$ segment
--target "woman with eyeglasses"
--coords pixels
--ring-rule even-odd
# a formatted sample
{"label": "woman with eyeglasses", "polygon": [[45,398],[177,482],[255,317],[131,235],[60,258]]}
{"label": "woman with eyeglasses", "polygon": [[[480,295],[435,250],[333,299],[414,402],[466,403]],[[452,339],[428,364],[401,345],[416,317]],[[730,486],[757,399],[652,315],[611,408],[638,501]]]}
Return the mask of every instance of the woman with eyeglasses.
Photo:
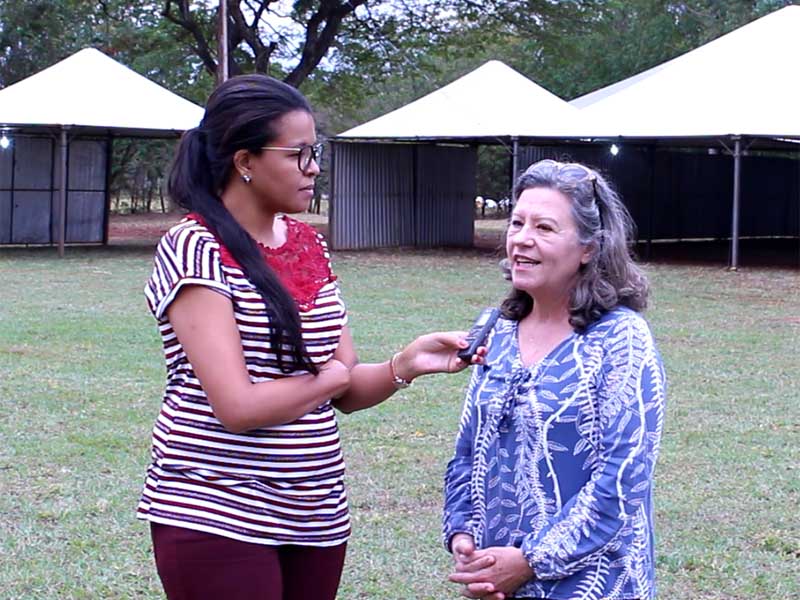
{"label": "woman with eyeglasses", "polygon": [[263,75],[234,77],[218,87],[209,99],[201,125],[183,135],[169,178],[169,194],[189,214],[160,240],[145,295],[159,326],[167,369],[166,391],[153,432],[152,458],[136,516],[150,522],[157,569],[168,599],[332,600],[336,595],[350,530],[342,454],[334,408],[347,412],[373,407],[423,373],[458,371],[466,366],[455,354],[466,344],[458,332],[423,335],[383,364],[358,364],[344,306],[323,239],[311,227],[286,215],[306,210],[312,197],[321,157],[311,108],[297,89]]}
{"label": "woman with eyeglasses", "polygon": [[505,598],[643,600],[655,597],[653,538],[653,474],[662,430],[666,384],[662,364],[647,323],[640,314],[647,304],[647,279],[630,258],[631,218],[605,179],[584,165],[546,160],[531,165],[515,183],[516,202],[508,226],[503,270],[513,286],[488,341],[485,365],[475,367],[468,388],[454,454],[445,474],[444,542],[453,555],[455,569],[448,579],[461,585],[464,597],[496,600]]}

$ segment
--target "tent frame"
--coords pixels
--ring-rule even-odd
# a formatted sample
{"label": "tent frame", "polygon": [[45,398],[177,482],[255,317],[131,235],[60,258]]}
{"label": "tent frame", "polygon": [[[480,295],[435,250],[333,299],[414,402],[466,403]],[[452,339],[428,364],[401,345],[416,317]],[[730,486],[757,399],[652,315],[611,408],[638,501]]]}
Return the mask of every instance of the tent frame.
{"label": "tent frame", "polygon": [[[511,186],[520,170],[518,163],[520,145],[528,146],[562,144],[569,145],[605,145],[612,144],[645,146],[651,148],[651,164],[654,164],[655,149],[667,147],[675,148],[720,146],[733,160],[733,194],[731,202],[730,252],[728,266],[731,271],[735,271],[739,268],[740,220],[742,159],[750,148],[766,151],[798,152],[798,174],[800,178],[800,139],[789,137],[783,138],[731,135],[725,136],[678,138],[641,138],[622,136],[612,137],[556,138],[517,136],[478,138],[433,138],[411,137],[373,138],[342,137],[338,136],[331,140],[337,144],[361,143],[406,144],[410,143],[423,144],[437,143],[442,144],[452,143],[468,145],[501,145],[506,147],[511,155],[513,176]],[[332,187],[331,220],[335,219],[335,191]],[[331,161],[332,180],[334,180],[333,172],[337,167],[337,161]],[[648,239],[648,256],[652,239]],[[800,266],[800,249],[798,255],[798,263]],[[651,180],[651,186],[656,183]]]}
{"label": "tent frame", "polygon": [[71,142],[83,138],[105,139],[107,143],[107,151],[105,165],[105,191],[102,245],[108,244],[109,208],[110,204],[111,162],[113,158],[113,141],[120,138],[177,140],[182,133],[174,130],[146,130],[142,129],[85,127],[66,125],[55,126],[17,125],[5,125],[0,122],[0,129],[6,136],[26,135],[51,138],[55,142],[60,166],[60,177],[58,183],[57,210],[55,244],[59,257],[64,258],[67,244],[66,240],[69,172],[69,146]]}

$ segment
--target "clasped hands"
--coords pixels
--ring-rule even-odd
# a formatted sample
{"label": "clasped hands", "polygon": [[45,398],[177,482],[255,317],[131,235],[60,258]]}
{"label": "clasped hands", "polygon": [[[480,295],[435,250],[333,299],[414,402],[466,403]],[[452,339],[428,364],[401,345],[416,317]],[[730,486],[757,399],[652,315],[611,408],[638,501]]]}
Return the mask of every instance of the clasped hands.
{"label": "clasped hands", "polygon": [[496,546],[477,550],[471,535],[460,533],[453,537],[451,545],[454,561],[454,572],[447,578],[452,582],[464,585],[462,595],[468,598],[486,600],[503,600],[535,575],[519,548],[511,546]]}

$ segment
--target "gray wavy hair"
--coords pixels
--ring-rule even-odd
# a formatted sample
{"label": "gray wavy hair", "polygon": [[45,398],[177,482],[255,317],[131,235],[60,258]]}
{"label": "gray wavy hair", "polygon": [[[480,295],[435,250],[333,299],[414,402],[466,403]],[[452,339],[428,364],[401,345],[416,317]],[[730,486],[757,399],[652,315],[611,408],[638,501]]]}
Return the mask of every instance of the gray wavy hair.
{"label": "gray wavy hair", "polygon": [[[579,242],[583,245],[593,245],[595,249],[589,261],[581,266],[576,284],[570,296],[570,323],[576,331],[581,332],[607,312],[619,306],[626,306],[640,313],[646,308],[649,289],[647,278],[633,260],[630,249],[634,227],[629,213],[607,180],[596,171],[580,163],[563,163],[548,159],[534,163],[516,180],[514,191],[515,203],[526,189],[546,188],[558,191],[570,200]],[[505,318],[520,320],[529,314],[533,307],[533,298],[526,292],[513,288],[501,307]],[[506,279],[511,280],[510,265],[507,258],[500,262]]]}

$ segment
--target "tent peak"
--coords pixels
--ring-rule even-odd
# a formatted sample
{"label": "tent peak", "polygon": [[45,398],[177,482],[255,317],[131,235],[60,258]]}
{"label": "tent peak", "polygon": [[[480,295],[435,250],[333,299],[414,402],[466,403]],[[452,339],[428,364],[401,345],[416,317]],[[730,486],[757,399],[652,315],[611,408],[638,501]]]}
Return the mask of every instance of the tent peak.
{"label": "tent peak", "polygon": [[442,87],[406,105],[338,135],[339,138],[422,139],[457,139],[527,137],[558,137],[568,134],[576,134],[582,116],[577,109],[499,60],[490,60]]}
{"label": "tent peak", "polygon": [[108,56],[96,48],[87,47],[20,81],[0,90],[0,124],[11,127],[56,127],[99,128],[105,130],[124,130],[130,132],[178,132],[196,126],[202,118],[203,109]]}
{"label": "tent peak", "polygon": [[797,99],[800,95],[800,79],[794,77],[796,57],[800,55],[800,6],[789,6],[757,19],[667,62],[573,101],[587,118],[599,124],[606,138],[614,135],[635,138],[715,138],[739,135],[766,138],[800,138],[800,115],[797,110]]}

